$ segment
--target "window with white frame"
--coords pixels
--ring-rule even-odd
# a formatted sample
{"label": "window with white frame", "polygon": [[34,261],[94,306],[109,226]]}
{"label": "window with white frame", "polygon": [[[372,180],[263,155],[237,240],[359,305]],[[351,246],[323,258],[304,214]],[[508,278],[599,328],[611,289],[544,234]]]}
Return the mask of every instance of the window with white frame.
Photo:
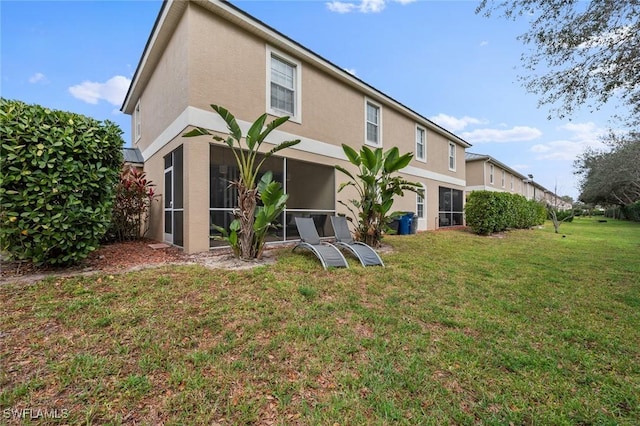
{"label": "window with white frame", "polygon": [[501,186],[504,188],[506,184],[506,173],[503,169],[502,171],[501,180]]}
{"label": "window with white frame", "polygon": [[456,147],[454,143],[450,142],[449,143],[449,156],[448,154],[449,160],[449,170],[454,171],[456,170]]}
{"label": "window with white frame", "polygon": [[493,165],[489,165],[489,183],[493,185],[494,183],[494,167]]}
{"label": "window with white frame", "polygon": [[415,155],[416,159],[422,161],[426,161],[426,130],[420,126],[416,126],[416,142]]}
{"label": "window with white frame", "polygon": [[514,188],[514,177],[515,176],[511,175],[510,184],[510,188],[513,192]]}
{"label": "window with white frame", "polygon": [[141,137],[141,127],[140,106],[140,101],[138,101],[135,107],[134,114],[134,141],[137,142]]}
{"label": "window with white frame", "polygon": [[378,146],[382,146],[381,129],[381,106],[367,100],[365,102],[365,143],[371,145]]}
{"label": "window with white frame", "polygon": [[297,122],[301,121],[300,101],[301,97],[301,82],[300,73],[301,67],[300,63],[292,58],[268,48],[267,49],[267,68],[268,72],[267,79],[267,110],[272,114],[278,116],[287,115],[291,117],[291,121]]}
{"label": "window with white frame", "polygon": [[421,194],[416,194],[416,213],[417,217],[421,219],[425,218],[425,205],[426,189],[423,183],[422,187],[423,193]]}

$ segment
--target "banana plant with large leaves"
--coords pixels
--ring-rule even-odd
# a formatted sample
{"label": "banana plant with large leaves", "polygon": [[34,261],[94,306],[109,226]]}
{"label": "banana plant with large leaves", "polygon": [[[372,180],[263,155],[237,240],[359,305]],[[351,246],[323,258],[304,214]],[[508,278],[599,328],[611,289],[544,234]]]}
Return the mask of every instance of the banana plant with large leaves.
{"label": "banana plant with large leaves", "polygon": [[337,201],[348,209],[352,216],[350,220],[356,224],[355,239],[375,247],[379,246],[384,232],[388,229],[388,224],[399,212],[391,213],[395,196],[403,196],[405,191],[410,191],[423,195],[422,184],[411,182],[395,174],[408,166],[414,154],[408,153],[401,155],[397,146],[385,151],[380,148],[372,149],[364,145],[359,152],[347,145],[342,144],[343,150],[349,162],[358,168],[358,173],[354,174],[338,164],[334,167],[351,179],[341,184],[338,189],[338,193],[348,187],[354,187],[359,197],[346,201]]}
{"label": "banana plant with large leaves", "polygon": [[[257,180],[263,164],[270,156],[284,149],[298,144],[301,140],[291,140],[282,142],[276,145],[268,151],[259,160],[260,147],[271,132],[289,120],[288,116],[278,117],[265,125],[268,115],[264,114],[254,121],[244,136],[236,118],[226,108],[212,104],[211,108],[222,117],[228,127],[229,135],[225,138],[221,137],[212,133],[207,129],[198,127],[184,134],[183,137],[191,137],[209,135],[216,141],[225,143],[232,151],[237,163],[239,174],[238,179],[230,183],[238,190],[238,206],[234,213],[235,218],[230,227],[229,241],[237,257],[247,260],[261,257],[263,249],[266,230],[282,211],[274,215],[275,210],[271,210],[270,202],[283,207],[287,197],[284,193],[285,200],[281,203],[281,197],[267,196],[260,210],[256,211],[259,192]],[[255,226],[257,218],[256,214],[260,215],[260,232],[256,233]],[[265,191],[274,190],[272,185],[278,182],[265,183]],[[262,222],[268,218],[272,218],[266,223]]]}

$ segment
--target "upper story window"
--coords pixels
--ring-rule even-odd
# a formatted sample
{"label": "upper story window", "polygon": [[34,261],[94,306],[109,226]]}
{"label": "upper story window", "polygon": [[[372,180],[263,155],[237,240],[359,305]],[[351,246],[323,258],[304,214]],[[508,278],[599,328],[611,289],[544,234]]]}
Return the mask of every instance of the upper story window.
{"label": "upper story window", "polygon": [[506,173],[503,169],[502,171],[501,180],[501,185],[504,189],[506,182]]}
{"label": "upper story window", "polygon": [[510,188],[513,192],[514,188],[514,177],[515,176],[511,175],[510,184]]}
{"label": "upper story window", "polygon": [[301,80],[300,76],[301,68],[301,64],[297,61],[285,55],[275,51],[267,47],[267,110],[272,114],[278,116],[289,115],[292,122],[301,122]]}
{"label": "upper story window", "polygon": [[448,154],[449,164],[449,170],[454,171],[456,170],[456,146],[453,142],[449,142],[449,151],[448,149],[449,155]]}
{"label": "upper story window", "polygon": [[382,146],[381,125],[381,109],[380,105],[376,104],[369,100],[365,100],[365,143],[374,146]]}
{"label": "upper story window", "polygon": [[135,107],[134,114],[133,113],[134,125],[134,141],[137,143],[141,137],[141,127],[140,106],[140,101],[138,101]]}
{"label": "upper story window", "polygon": [[490,184],[494,184],[494,167],[493,165],[489,165],[489,182]]}
{"label": "upper story window", "polygon": [[415,155],[416,159],[422,161],[426,161],[426,131],[423,127],[416,126],[416,142]]}

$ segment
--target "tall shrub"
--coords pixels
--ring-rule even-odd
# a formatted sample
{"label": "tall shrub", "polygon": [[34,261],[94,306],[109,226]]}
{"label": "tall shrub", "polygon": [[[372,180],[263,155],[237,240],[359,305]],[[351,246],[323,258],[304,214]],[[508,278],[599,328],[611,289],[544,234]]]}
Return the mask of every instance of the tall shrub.
{"label": "tall shrub", "polygon": [[465,216],[467,224],[475,233],[485,235],[506,230],[511,228],[518,229],[524,229],[544,223],[547,213],[545,205],[532,200],[528,200],[523,196],[504,192],[482,191],[474,191],[469,194],[465,206]]}
{"label": "tall shrub", "polygon": [[140,239],[145,236],[149,226],[149,216],[151,204],[155,197],[154,184],[146,178],[146,174],[132,167],[126,167],[121,171],[119,181],[116,186],[112,217],[110,226],[105,237],[106,241],[123,241]]}
{"label": "tall shrub", "polygon": [[635,202],[635,203],[624,206],[622,209],[625,219],[637,222],[640,222],[640,201]]}
{"label": "tall shrub", "polygon": [[12,259],[29,260],[39,264],[71,264],[83,259],[98,246],[110,223],[113,193],[122,161],[122,132],[117,125],[109,121],[101,122],[92,118],[68,112],[54,110],[13,100],[0,99],[0,133],[1,137],[0,158],[2,162],[0,169],[0,250],[9,254]]}

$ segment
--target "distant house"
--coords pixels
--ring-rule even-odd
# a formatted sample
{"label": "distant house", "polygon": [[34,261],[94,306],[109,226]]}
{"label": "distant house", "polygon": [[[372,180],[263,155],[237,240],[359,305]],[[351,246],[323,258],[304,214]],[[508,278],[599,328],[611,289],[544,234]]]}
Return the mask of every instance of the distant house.
{"label": "distant house", "polygon": [[124,165],[138,169],[143,169],[144,165],[144,160],[140,151],[136,148],[130,148],[126,147],[122,149]]}
{"label": "distant house", "polygon": [[489,155],[466,152],[465,156],[466,166],[466,192],[481,190],[507,192],[518,194],[523,196],[528,199],[534,199],[554,206],[562,210],[566,210],[571,209],[571,204],[564,201],[556,194],[535,182],[531,175],[526,176],[518,172]]}
{"label": "distant house", "polygon": [[402,153],[414,152],[414,158],[403,174],[407,179],[421,183],[426,192],[423,198],[411,192],[396,200],[393,209],[417,213],[419,230],[463,224],[463,207],[466,184],[465,151],[470,144],[271,27],[225,1],[168,1],[164,1],[121,109],[132,116],[132,145],[140,152],[147,177],[155,182],[163,202],[153,206],[150,237],[183,247],[186,252],[200,252],[219,245],[213,225],[229,226],[237,196],[229,185],[238,173],[231,151],[223,144],[213,143],[210,137],[183,138],[182,134],[197,125],[222,134],[228,132],[224,123],[208,106],[213,103],[229,109],[244,128],[266,111],[273,117],[289,115],[291,120],[272,135],[271,143],[292,139],[302,139],[300,144],[267,161],[266,166],[283,185],[290,197],[280,221],[280,228],[268,238],[273,243],[299,238],[291,225],[294,216],[313,216],[321,235],[332,235],[327,216],[346,212],[337,200],[347,200],[351,194],[336,191],[345,178],[333,168],[337,164],[350,168],[340,145],[345,142],[358,151],[362,145],[387,149],[396,145]]}

